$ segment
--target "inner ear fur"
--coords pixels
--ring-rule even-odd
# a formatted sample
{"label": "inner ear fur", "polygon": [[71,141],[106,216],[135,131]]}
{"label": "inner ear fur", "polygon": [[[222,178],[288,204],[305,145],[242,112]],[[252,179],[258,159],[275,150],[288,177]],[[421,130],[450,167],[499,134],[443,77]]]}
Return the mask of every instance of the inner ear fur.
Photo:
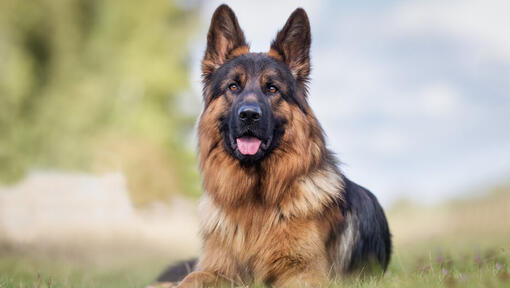
{"label": "inner ear fur", "polygon": [[307,14],[302,8],[298,8],[290,15],[285,25],[277,34],[276,38],[272,43],[269,55],[289,65],[291,71],[297,81],[304,82],[308,81],[308,79],[310,72],[310,60],[311,30]]}
{"label": "inner ear fur", "polygon": [[219,66],[223,64],[229,59],[249,52],[249,47],[245,40],[244,34],[232,9],[228,6],[224,4],[217,8],[213,14],[207,38],[207,48],[202,63],[202,72],[205,81]]}

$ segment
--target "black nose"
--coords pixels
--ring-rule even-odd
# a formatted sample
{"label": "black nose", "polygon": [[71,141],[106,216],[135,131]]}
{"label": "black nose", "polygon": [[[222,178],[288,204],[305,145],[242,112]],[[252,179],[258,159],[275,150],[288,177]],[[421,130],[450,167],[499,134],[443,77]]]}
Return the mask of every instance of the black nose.
{"label": "black nose", "polygon": [[256,122],[257,121],[261,118],[262,112],[259,106],[255,104],[244,104],[239,108],[238,112],[238,116],[240,120],[246,123]]}

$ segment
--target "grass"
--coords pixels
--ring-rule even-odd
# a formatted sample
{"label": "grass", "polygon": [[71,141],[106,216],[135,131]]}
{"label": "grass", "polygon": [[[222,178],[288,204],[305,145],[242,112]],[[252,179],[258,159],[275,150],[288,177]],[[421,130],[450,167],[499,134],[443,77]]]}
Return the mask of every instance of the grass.
{"label": "grass", "polygon": [[20,249],[11,247],[3,247],[0,251],[0,287],[86,287],[142,287],[151,282],[168,263],[172,257],[167,255],[159,257],[153,252],[146,256],[123,249],[118,249],[114,251],[105,251],[101,253],[95,251],[90,254],[84,251],[63,251],[53,248],[49,248],[45,251],[24,248]]}
{"label": "grass", "polygon": [[[353,277],[341,281],[331,282],[330,287],[483,287],[510,287],[510,276],[508,266],[510,262],[510,251],[504,248],[489,248],[468,250],[458,249],[451,249],[444,251],[437,249],[433,251],[426,249],[409,253],[397,249],[389,269],[384,276],[374,276],[366,278]],[[30,255],[12,251],[0,259],[0,287],[133,287],[143,287],[155,279],[157,275],[164,267],[167,262],[160,258],[131,260],[126,262],[103,265],[82,260],[78,262],[69,258],[52,259],[50,256]]]}
{"label": "grass", "polygon": [[[510,219],[510,189],[500,189],[487,196],[452,202],[437,206],[421,207],[407,203],[398,205],[387,213],[394,236],[394,253],[388,270],[385,274],[362,278],[356,276],[330,283],[330,287],[510,287],[510,228],[505,219]],[[167,264],[175,260],[171,252],[160,253],[156,251],[133,247],[98,249],[88,250],[58,247],[48,248],[28,248],[22,245],[10,246],[0,246],[0,288],[9,287],[142,287],[154,280]]]}

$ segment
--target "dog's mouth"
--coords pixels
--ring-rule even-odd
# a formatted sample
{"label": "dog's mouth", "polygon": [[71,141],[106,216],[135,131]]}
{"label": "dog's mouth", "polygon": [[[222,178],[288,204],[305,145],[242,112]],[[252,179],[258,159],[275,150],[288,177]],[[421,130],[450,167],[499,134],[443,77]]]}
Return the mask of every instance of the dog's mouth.
{"label": "dog's mouth", "polygon": [[231,136],[230,138],[231,146],[234,151],[238,151],[241,155],[246,156],[253,156],[260,152],[266,151],[271,145],[272,137],[270,137],[267,139],[263,140],[259,137],[254,136],[249,134],[235,138]]}
{"label": "dog's mouth", "polygon": [[241,137],[236,139],[237,148],[241,154],[246,155],[255,155],[258,151],[261,145],[262,141],[259,139],[255,137],[251,137],[247,136],[249,137]]}

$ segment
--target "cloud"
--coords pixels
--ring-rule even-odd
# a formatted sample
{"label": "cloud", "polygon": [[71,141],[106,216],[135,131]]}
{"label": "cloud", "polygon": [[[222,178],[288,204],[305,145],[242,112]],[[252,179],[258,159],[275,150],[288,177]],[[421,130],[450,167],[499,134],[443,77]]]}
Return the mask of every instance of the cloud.
{"label": "cloud", "polygon": [[417,110],[422,112],[424,116],[432,118],[439,118],[442,120],[447,117],[453,117],[457,116],[457,110],[461,109],[462,101],[455,88],[450,86],[449,84],[440,83],[436,83],[425,87],[421,91],[417,93]]}
{"label": "cloud", "polygon": [[423,34],[438,35],[446,37],[453,37],[466,43],[466,47],[474,48],[479,55],[484,58],[510,62],[510,34],[507,29],[510,25],[510,18],[507,13],[510,9],[510,2],[502,0],[471,0],[435,1],[418,1],[406,2],[395,7],[389,16],[391,23],[390,29],[397,35],[403,36],[417,34]]}

